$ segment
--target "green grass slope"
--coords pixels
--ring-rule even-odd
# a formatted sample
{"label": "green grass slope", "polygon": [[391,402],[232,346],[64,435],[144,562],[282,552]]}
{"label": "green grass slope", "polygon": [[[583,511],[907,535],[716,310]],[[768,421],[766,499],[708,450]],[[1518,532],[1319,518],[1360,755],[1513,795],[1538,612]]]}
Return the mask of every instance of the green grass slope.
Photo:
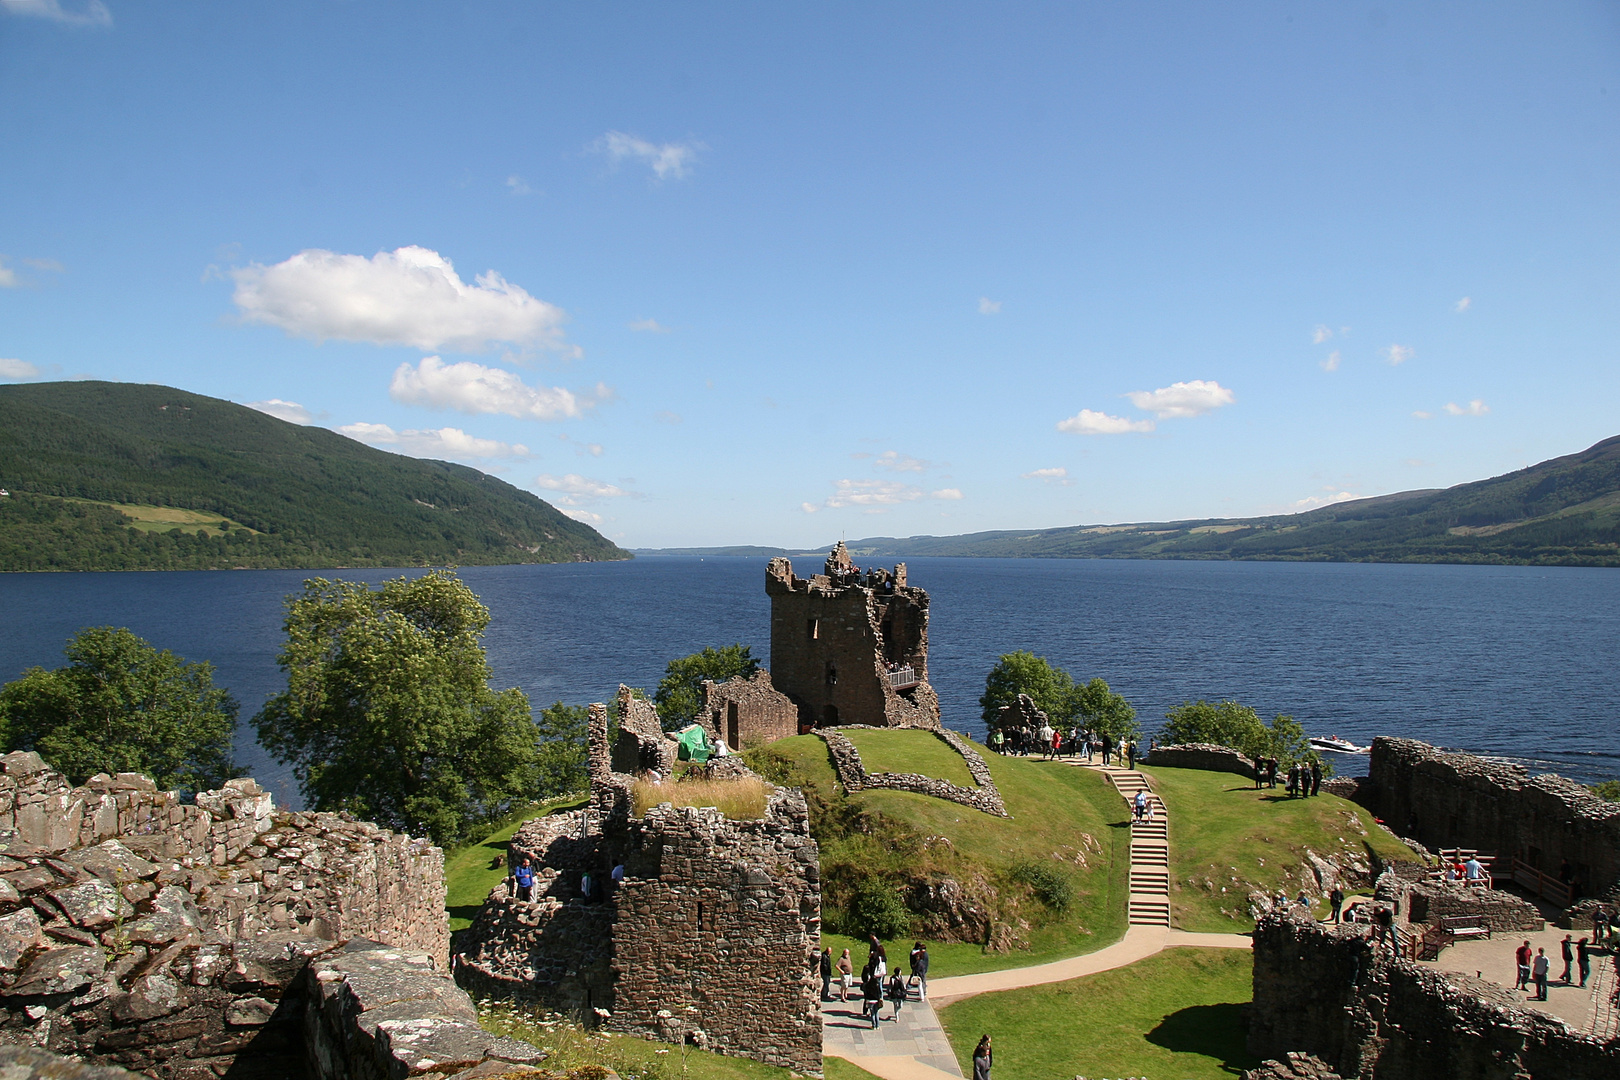
{"label": "green grass slope", "polygon": [[[1327,793],[1311,798],[1288,799],[1281,788],[1256,790],[1251,782],[1230,773],[1144,766],[1169,815],[1173,923],[1180,929],[1197,932],[1250,932],[1254,924],[1248,913],[1248,893],[1257,889],[1271,895],[1280,889],[1293,898],[1303,885],[1307,850],[1321,857],[1367,858],[1369,851],[1384,859],[1417,859],[1418,855],[1374,822],[1366,809]],[[1317,915],[1326,913],[1326,904],[1317,904]],[[1309,887],[1314,897],[1317,886],[1312,876]]]}
{"label": "green grass slope", "polygon": [[1515,472],[1446,489],[1414,491],[1342,503],[1301,514],[1241,519],[1214,519],[979,533],[948,537],[870,538],[849,542],[851,554],[867,558],[926,556],[1157,558],[1415,562],[1620,566],[1620,436],[1574,454],[1546,461]]}
{"label": "green grass slope", "polygon": [[[0,485],[13,493],[0,501],[0,570],[107,570],[504,564],[623,559],[629,554],[531,493],[469,467],[385,453],[321,428],[294,425],[230,402],[155,385],[73,382],[0,386]],[[178,526],[160,532],[119,512],[115,505],[184,509],[208,517],[217,527]]]}
{"label": "green grass slope", "polygon": [[[1001,819],[949,802],[909,792],[874,790],[849,796],[844,827],[833,831],[823,823],[833,812],[815,810],[818,799],[838,790],[825,743],[815,736],[797,736],[771,744],[770,750],[792,762],[792,775],[782,779],[805,787],[812,800],[812,821],[819,834],[824,888],[824,944],[838,951],[849,946],[858,965],[866,959],[865,943],[830,931],[841,921],[840,907],[850,882],[872,874],[898,883],[933,872],[981,878],[995,889],[1006,911],[1028,922],[1027,949],[987,954],[980,943],[930,943],[931,975],[940,976],[1017,967],[1092,951],[1117,941],[1124,932],[1128,866],[1128,815],[1120,797],[1097,773],[996,755],[980,748],[1012,818]],[[923,731],[852,732],[869,769],[880,763],[890,771],[910,771],[971,785],[959,755],[943,760],[936,748],[950,749],[934,735]],[[1020,866],[1048,867],[1072,885],[1072,899],[1064,910],[1052,910],[1014,876]],[[902,964],[912,939],[900,939],[890,955]],[[864,741],[883,752],[868,761]],[[898,838],[886,824],[893,823],[906,835]]]}
{"label": "green grass slope", "polygon": [[992,1035],[996,1080],[1047,1080],[1069,1076],[1150,1077],[1171,1080],[1225,1080],[1260,1063],[1246,1052],[1243,1005],[1252,999],[1252,957],[1247,950],[1175,947],[1126,967],[1064,982],[976,996],[942,1008],[938,1013],[966,1076],[971,1076],[971,1054],[983,1033]]}
{"label": "green grass slope", "polygon": [[913,730],[852,730],[844,733],[860,752],[863,766],[868,773],[915,773],[946,781],[969,789],[977,787],[960,754],[942,739],[934,736],[921,740]]}

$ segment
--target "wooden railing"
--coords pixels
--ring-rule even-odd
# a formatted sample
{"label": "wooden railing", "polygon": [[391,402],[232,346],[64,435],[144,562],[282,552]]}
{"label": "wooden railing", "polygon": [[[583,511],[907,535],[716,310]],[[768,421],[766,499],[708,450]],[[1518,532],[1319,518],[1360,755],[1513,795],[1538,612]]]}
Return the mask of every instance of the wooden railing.
{"label": "wooden railing", "polygon": [[1555,877],[1546,874],[1515,856],[1513,863],[1513,880],[1522,886],[1556,906],[1567,907],[1572,901],[1571,890],[1569,886]]}

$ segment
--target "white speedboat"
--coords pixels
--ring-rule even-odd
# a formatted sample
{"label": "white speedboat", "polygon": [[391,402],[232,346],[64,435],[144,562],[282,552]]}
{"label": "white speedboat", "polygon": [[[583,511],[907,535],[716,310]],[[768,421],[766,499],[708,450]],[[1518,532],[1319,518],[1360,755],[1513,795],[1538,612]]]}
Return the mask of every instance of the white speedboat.
{"label": "white speedboat", "polygon": [[1314,749],[1346,754],[1370,754],[1370,747],[1361,747],[1348,740],[1335,736],[1325,738],[1314,737],[1307,740]]}

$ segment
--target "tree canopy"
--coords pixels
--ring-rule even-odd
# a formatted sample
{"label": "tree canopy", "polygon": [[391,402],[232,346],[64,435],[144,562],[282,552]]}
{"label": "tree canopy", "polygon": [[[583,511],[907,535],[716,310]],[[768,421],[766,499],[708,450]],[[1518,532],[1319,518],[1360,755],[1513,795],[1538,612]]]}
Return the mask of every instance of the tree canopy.
{"label": "tree canopy", "polygon": [[1186,702],[1168,712],[1160,736],[1168,743],[1207,743],[1230,747],[1250,757],[1275,757],[1285,766],[1300,761],[1317,761],[1331,771],[1331,763],[1325,761],[1310,746],[1302,725],[1291,716],[1279,715],[1269,722],[1263,721],[1254,709],[1230,700],[1214,703],[1201,699],[1195,702]]}
{"label": "tree canopy", "polygon": [[705,647],[702,651],[669,662],[655,693],[654,700],[664,727],[672,731],[695,721],[702,703],[702,682],[708,680],[719,683],[735,678],[748,678],[760,669],[760,662],[751,655],[751,647],[738,643],[719,648]]}
{"label": "tree canopy", "polygon": [[986,724],[994,724],[1000,708],[1015,704],[1019,693],[1027,694],[1054,724],[1069,722],[1075,704],[1073,679],[1062,669],[1051,664],[1044,658],[1027,651],[1019,651],[1001,656],[986,678],[985,692],[979,700]]}
{"label": "tree canopy", "polygon": [[214,686],[210,663],[190,663],[166,650],[161,650],[124,628],[98,627],[82,629],[65,647],[69,665],[53,670],[34,667],[0,689],[0,718],[7,750],[34,750],[77,785],[97,773],[138,772],[150,777],[162,787],[194,792],[217,787],[236,773],[231,754],[238,704],[226,689]]}
{"label": "tree canopy", "polygon": [[1135,738],[1140,732],[1135,711],[1122,695],[1112,691],[1102,678],[1093,678],[1088,684],[1074,689],[1071,695],[1072,705],[1071,713],[1083,725],[1096,733],[1109,735],[1116,740]]}
{"label": "tree canopy", "polygon": [[261,742],[278,761],[293,765],[306,801],[317,810],[342,810],[449,845],[536,794],[537,731],[526,696],[518,688],[494,692],[481,638],[490,618],[487,610],[453,571],[435,571],[416,578],[397,578],[374,590],[362,583],[313,578],[287,600],[286,642],[277,659],[288,678],[288,690],[271,698],[253,720]]}

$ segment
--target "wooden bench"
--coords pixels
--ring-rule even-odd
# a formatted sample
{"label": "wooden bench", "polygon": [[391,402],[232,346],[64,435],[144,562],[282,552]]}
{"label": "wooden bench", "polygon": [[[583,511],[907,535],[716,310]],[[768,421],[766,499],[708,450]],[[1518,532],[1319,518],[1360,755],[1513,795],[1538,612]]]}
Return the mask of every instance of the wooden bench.
{"label": "wooden bench", "polygon": [[1473,938],[1477,937],[1489,939],[1492,935],[1489,921],[1482,916],[1443,916],[1437,925],[1455,938]]}

